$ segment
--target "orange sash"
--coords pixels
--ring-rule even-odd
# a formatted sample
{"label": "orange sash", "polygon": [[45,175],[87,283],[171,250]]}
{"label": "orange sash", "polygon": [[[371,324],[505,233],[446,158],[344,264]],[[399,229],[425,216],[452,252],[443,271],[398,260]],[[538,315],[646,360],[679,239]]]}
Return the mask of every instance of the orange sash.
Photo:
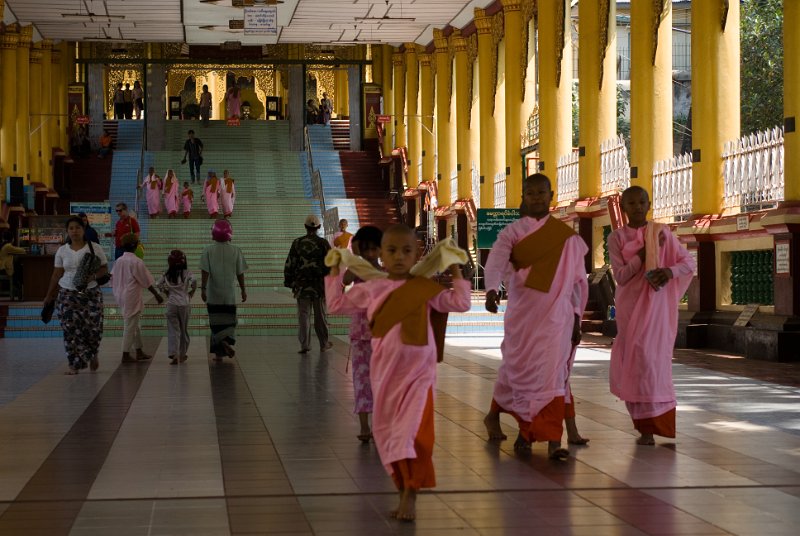
{"label": "orange sash", "polygon": [[193,192],[191,189],[187,189],[182,192],[182,196],[185,196],[190,198],[191,200],[193,197]]}
{"label": "orange sash", "polygon": [[530,267],[530,271],[525,283],[526,287],[543,292],[549,292],[559,264],[564,247],[568,239],[577,235],[572,228],[555,218],[548,216],[548,221],[537,231],[529,235],[515,245],[512,250],[511,261],[516,271]]}
{"label": "orange sash", "polygon": [[155,190],[156,189],[158,188],[158,181],[157,177],[154,176],[149,178],[150,188]]}
{"label": "orange sash", "polygon": [[[427,302],[446,289],[437,283],[427,278],[421,277],[414,277],[390,293],[386,299],[376,312],[370,324],[372,335],[376,337],[384,337],[397,323],[401,323],[401,339],[404,344],[415,346],[424,346],[428,345],[427,328],[428,324],[427,309]],[[434,336],[437,348],[437,358],[440,362],[443,358],[444,342],[444,328],[446,328],[447,314],[436,311],[431,311],[431,325],[434,330]]]}
{"label": "orange sash", "polygon": [[171,174],[166,180],[165,185],[165,191],[168,192],[170,191],[173,183],[173,180]]}
{"label": "orange sash", "polygon": [[227,178],[225,179],[224,179],[226,191],[228,194],[232,193],[232,190],[234,182],[233,179]]}
{"label": "orange sash", "polygon": [[344,232],[339,236],[338,236],[334,242],[334,246],[340,248],[346,248],[348,245],[353,235],[348,232]]}
{"label": "orange sash", "polygon": [[212,193],[216,193],[217,191],[218,179],[215,177],[208,181],[208,188],[211,194]]}

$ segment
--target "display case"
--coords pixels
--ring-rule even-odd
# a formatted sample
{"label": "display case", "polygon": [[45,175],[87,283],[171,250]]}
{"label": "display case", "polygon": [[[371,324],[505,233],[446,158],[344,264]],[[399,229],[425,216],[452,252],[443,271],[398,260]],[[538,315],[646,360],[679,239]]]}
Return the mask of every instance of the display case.
{"label": "display case", "polygon": [[28,216],[28,227],[20,228],[17,231],[18,247],[22,247],[34,255],[54,255],[57,249],[65,242],[67,235],[65,224],[70,215],[62,215],[54,216]]}

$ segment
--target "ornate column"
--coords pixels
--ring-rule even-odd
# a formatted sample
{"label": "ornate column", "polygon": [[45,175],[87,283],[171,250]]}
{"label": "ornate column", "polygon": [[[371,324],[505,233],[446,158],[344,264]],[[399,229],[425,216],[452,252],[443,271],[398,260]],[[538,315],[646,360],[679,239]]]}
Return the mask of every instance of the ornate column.
{"label": "ornate column", "polygon": [[20,27],[19,40],[16,52],[17,56],[16,87],[16,128],[17,170],[16,175],[24,177],[27,185],[30,180],[30,168],[29,164],[30,154],[30,96],[29,92],[30,72],[30,51],[33,29],[32,25]]}
{"label": "ornate column", "polygon": [[[474,19],[477,30],[478,48],[479,83],[480,133],[480,182],[481,186],[480,197],[480,206],[486,208],[494,207],[494,176],[496,172],[496,165],[493,141],[495,137],[494,112],[494,100],[496,88],[497,52],[492,39],[492,25],[493,17],[486,15],[484,9],[476,8],[474,12]],[[493,71],[496,76],[489,76]]]}
{"label": "ornate column", "polygon": [[450,103],[452,86],[451,59],[449,53],[449,47],[447,38],[440,29],[433,29],[434,38],[436,69],[435,79],[436,87],[436,136],[438,164],[437,168],[438,194],[439,206],[450,204],[450,177],[453,166],[452,162],[450,142]]}
{"label": "ornate column", "polygon": [[406,122],[405,111],[405,85],[404,54],[397,52],[392,55],[392,61],[394,72],[394,116],[395,138],[395,147],[402,147],[407,145],[406,138],[406,130],[405,126]]}
{"label": "ornate column", "polygon": [[522,51],[522,23],[521,0],[502,0],[504,17],[505,51],[505,128],[506,148],[505,155],[506,177],[506,193],[507,207],[519,207],[522,191],[522,177],[520,147],[522,88],[524,81],[519,67],[522,54],[528,54]]}
{"label": "ornate column", "polygon": [[783,6],[784,17],[783,26],[784,52],[784,114],[785,118],[784,151],[785,201],[800,202],[800,135],[798,131],[800,119],[800,34],[797,30],[800,19],[800,3],[788,1]]}
{"label": "ornate column", "polygon": [[472,198],[471,185],[471,156],[470,133],[470,91],[472,80],[468,72],[467,40],[461,36],[460,30],[455,30],[450,37],[455,59],[456,115],[456,140],[457,144],[456,161],[458,192],[457,199],[468,199]]}
{"label": "ornate column", "polygon": [[[393,83],[393,66],[392,62],[393,48],[391,45],[380,45],[382,57],[381,67],[383,75],[382,85],[383,97],[383,114],[392,116],[394,114]],[[384,128],[383,151],[384,156],[390,156],[393,148],[392,138],[394,134],[394,116],[391,121],[383,124]]]}
{"label": "ornate column", "polygon": [[52,41],[44,38],[41,42],[42,55],[41,60],[41,93],[40,97],[41,115],[41,128],[39,129],[41,153],[41,163],[42,182],[52,187],[52,147],[51,142],[52,138],[51,131],[55,122],[51,104],[53,88],[52,83]]}
{"label": "ornate column", "polygon": [[30,67],[28,88],[30,105],[30,128],[29,132],[30,148],[29,168],[30,172],[30,181],[41,182],[47,182],[42,173],[42,148],[40,130],[44,117],[41,116],[42,110],[42,54],[41,43],[37,43],[30,49],[29,63]]}
{"label": "ornate column", "polygon": [[553,190],[557,190],[556,177],[558,158],[570,153],[572,145],[572,104],[571,100],[572,82],[572,61],[571,30],[569,22],[570,6],[569,0],[539,0],[538,8],[539,12],[539,78],[540,100],[540,168],[551,180]]}
{"label": "ornate column", "polygon": [[435,141],[433,132],[434,94],[434,87],[431,63],[432,58],[429,53],[419,54],[420,70],[421,120],[422,129],[421,133],[422,141],[422,175],[419,179],[429,181],[435,179]]}
{"label": "ornate column", "polygon": [[652,171],[654,162],[672,157],[672,11],[668,3],[662,0],[657,2],[632,2],[631,7],[631,150],[630,158],[631,172],[631,184],[643,187],[652,198]]}
{"label": "ornate column", "polygon": [[0,128],[0,171],[4,177],[15,175],[17,170],[16,161],[17,156],[16,143],[16,122],[17,116],[16,93],[16,50],[19,39],[19,35],[16,31],[15,25],[6,26],[6,32],[0,35],[0,56],[2,60],[2,109],[2,120]]}
{"label": "ornate column", "polygon": [[422,150],[421,143],[421,125],[419,119],[419,79],[418,46],[414,43],[405,43],[406,85],[406,124],[408,143],[408,187],[416,187],[419,183],[419,165],[421,161]]}
{"label": "ornate column", "polygon": [[740,29],[739,0],[709,0],[692,3],[692,112],[693,177],[692,183],[693,213],[698,214],[714,214],[720,212],[723,186],[722,152],[725,142],[740,137]]}
{"label": "ornate column", "polygon": [[579,197],[583,198],[599,196],[601,192],[601,173],[600,144],[616,135],[616,26],[615,3],[610,0],[599,0],[595,2],[585,2],[581,7],[579,18],[579,155]]}

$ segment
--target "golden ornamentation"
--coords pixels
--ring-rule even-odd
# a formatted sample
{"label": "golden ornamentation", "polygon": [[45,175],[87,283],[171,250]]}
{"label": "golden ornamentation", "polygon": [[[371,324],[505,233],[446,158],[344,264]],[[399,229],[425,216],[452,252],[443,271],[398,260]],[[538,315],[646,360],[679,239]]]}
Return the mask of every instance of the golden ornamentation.
{"label": "golden ornamentation", "polygon": [[504,19],[502,11],[498,11],[492,18],[492,24],[491,28],[492,38],[492,63],[491,67],[492,91],[492,114],[494,115],[496,99],[496,94],[498,82],[499,47],[500,42],[504,39]]}
{"label": "golden ornamentation", "polygon": [[598,20],[599,40],[599,89],[602,89],[604,73],[604,59],[605,59],[609,41],[609,34],[610,0],[599,0],[599,16]]}
{"label": "golden ornamentation", "polygon": [[53,47],[53,40],[47,39],[42,39],[40,42],[41,49],[44,51],[45,50],[51,50]]}
{"label": "golden ornamentation", "polygon": [[[442,73],[442,76],[446,76],[449,78],[448,91],[448,103],[450,103],[452,92],[452,56],[451,54],[448,40],[441,29],[434,29],[433,31],[435,50],[435,55],[446,55],[448,58],[448,73]],[[448,122],[450,118],[450,105],[448,104],[446,115]],[[436,87],[436,93],[440,92],[443,89],[437,82]],[[438,78],[438,65],[436,65],[434,71]],[[438,59],[435,63],[438,63]]]}
{"label": "golden ornamentation", "polygon": [[523,36],[522,51],[520,59],[521,77],[521,101],[525,101],[527,72],[529,60],[528,59],[528,50],[530,38],[530,21],[534,18],[536,10],[536,0],[523,0],[521,5],[522,15],[522,22]]}
{"label": "golden ornamentation", "polygon": [[7,50],[16,50],[19,39],[19,35],[16,33],[12,33],[8,32],[1,35],[0,38],[0,48]]}
{"label": "golden ornamentation", "polygon": [[19,40],[18,47],[26,47],[30,48],[32,43],[33,29],[32,25],[25,26],[21,26],[19,30]]}
{"label": "golden ornamentation", "polygon": [[557,59],[556,64],[556,86],[560,87],[561,76],[562,72],[562,62],[564,53],[565,41],[566,10],[564,0],[558,0],[556,4],[556,28],[555,36],[556,40],[555,46]]}
{"label": "golden ornamentation", "polygon": [[467,117],[468,121],[468,128],[471,128],[471,118],[473,102],[473,97],[474,85],[473,81],[474,71],[474,63],[478,55],[478,41],[477,34],[473,32],[467,39],[467,70],[468,92],[468,113]]}
{"label": "golden ornamentation", "polygon": [[29,64],[41,64],[42,57],[42,53],[41,49],[36,46],[32,46],[31,48],[29,60]]}
{"label": "golden ornamentation", "polygon": [[143,77],[143,70],[142,66],[130,65],[108,65],[105,70],[106,74],[106,97],[105,101],[106,111],[106,118],[114,118],[113,97],[115,89],[118,83],[129,83],[132,88],[136,80],[142,81]]}
{"label": "golden ornamentation", "polygon": [[720,8],[721,8],[721,28],[723,32],[725,31],[728,17],[729,7],[729,0],[722,0]]}

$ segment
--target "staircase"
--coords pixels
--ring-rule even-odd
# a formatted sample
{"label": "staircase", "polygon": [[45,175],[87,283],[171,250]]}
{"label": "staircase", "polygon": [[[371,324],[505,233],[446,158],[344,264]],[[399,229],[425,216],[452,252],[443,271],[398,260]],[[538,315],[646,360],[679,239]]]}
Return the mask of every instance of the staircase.
{"label": "staircase", "polygon": [[363,151],[359,152],[343,151],[339,153],[346,194],[348,198],[355,199],[355,205],[361,224],[369,224],[384,229],[391,225],[399,222],[396,205],[388,196],[381,183],[377,155],[371,152]]}
{"label": "staircase", "polygon": [[345,151],[350,150],[350,123],[349,119],[336,119],[330,121],[330,126],[332,142],[334,150],[339,151]]}

